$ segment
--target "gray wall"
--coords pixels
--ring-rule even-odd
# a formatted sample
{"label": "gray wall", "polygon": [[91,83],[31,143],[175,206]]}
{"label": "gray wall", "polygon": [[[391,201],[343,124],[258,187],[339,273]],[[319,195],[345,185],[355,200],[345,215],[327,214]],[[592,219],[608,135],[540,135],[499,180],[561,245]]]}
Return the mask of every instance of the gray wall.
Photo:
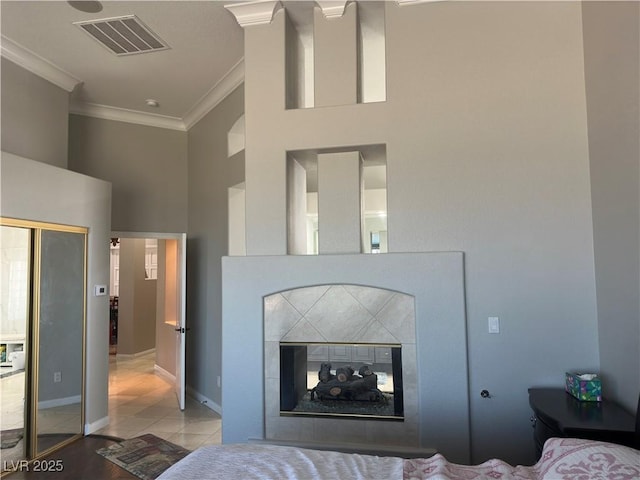
{"label": "gray wall", "polygon": [[1,141],[3,151],[60,167],[67,168],[69,96],[68,92],[33,74],[3,57],[1,61],[1,116],[2,120]]}
{"label": "gray wall", "polygon": [[157,280],[145,280],[145,239],[135,238],[120,238],[120,274],[118,317],[118,340],[117,353],[122,354],[135,354],[155,348],[156,322],[156,296]]}
{"label": "gray wall", "polygon": [[94,297],[91,292],[93,285],[109,285],[109,256],[108,243],[110,235],[111,197],[111,186],[106,182],[3,152],[0,167],[1,188],[0,215],[9,217],[88,227],[87,283],[89,287],[86,309],[86,393],[85,430],[90,433],[106,425],[108,410],[108,315],[109,310],[108,296]]}
{"label": "gray wall", "polygon": [[172,130],[76,115],[69,115],[69,169],[111,182],[113,186],[113,206],[112,229],[119,231],[158,232],[185,232],[187,227],[187,133]]}
{"label": "gray wall", "polygon": [[640,180],[640,26],[640,4],[636,2],[583,2],[583,28],[585,51],[585,71],[594,232],[596,279],[598,307],[600,356],[604,395],[618,400],[632,412],[636,409],[640,387]]}
{"label": "gray wall", "polygon": [[187,258],[187,320],[191,330],[187,337],[187,382],[189,387],[216,404],[221,406],[221,390],[217,383],[217,377],[221,375],[221,257],[227,254],[228,232],[228,188],[244,180],[244,150],[227,158],[227,133],[244,111],[244,93],[242,87],[238,87],[198,123],[189,130],[189,189],[188,193],[189,215]]}
{"label": "gray wall", "polygon": [[108,297],[94,297],[90,291],[93,285],[109,285],[109,264],[108,249],[104,248],[111,232],[111,184],[59,168],[67,166],[68,138],[68,93],[3,58],[1,86],[2,106],[2,158],[1,162],[2,198],[0,204],[2,216],[89,227],[88,242],[88,288],[86,318],[86,367],[87,375],[85,388],[86,393],[85,430],[90,433],[106,425],[108,409],[108,341]]}
{"label": "gray wall", "polygon": [[[247,247],[249,255],[280,255],[286,253],[286,150],[386,143],[389,248],[390,252],[465,251],[465,270],[471,403],[472,460],[481,461],[494,455],[519,464],[534,461],[527,388],[542,385],[563,386],[564,370],[597,370],[599,365],[582,36],[581,5],[573,2],[441,2],[402,7],[386,2],[387,102],[284,111],[284,22],[279,13],[270,25],[245,29]],[[501,334],[486,333],[488,316],[500,316]],[[490,400],[479,397],[484,387],[492,393]]]}

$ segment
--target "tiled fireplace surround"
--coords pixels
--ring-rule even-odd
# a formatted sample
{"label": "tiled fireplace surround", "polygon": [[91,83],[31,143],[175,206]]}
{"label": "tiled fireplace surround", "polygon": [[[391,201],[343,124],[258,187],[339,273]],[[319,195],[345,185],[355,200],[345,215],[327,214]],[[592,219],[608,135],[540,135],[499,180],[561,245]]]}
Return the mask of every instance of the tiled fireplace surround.
{"label": "tiled fireplace surround", "polygon": [[[329,446],[347,443],[374,446],[434,448],[454,461],[469,462],[469,413],[463,256],[460,252],[438,253],[394,253],[375,255],[263,256],[224,257],[222,268],[222,404],[223,411],[222,442],[226,444],[253,441],[284,441],[295,444],[321,443]],[[402,423],[382,420],[291,417],[279,415],[279,341],[390,343],[402,343],[405,418]],[[343,337],[333,336],[337,330],[348,331]],[[346,321],[353,322],[348,329],[343,328]]]}
{"label": "tiled fireplace surround", "polygon": [[[265,390],[265,435],[267,439],[307,442],[315,442],[381,444],[418,447],[418,408],[415,330],[415,310],[413,297],[399,292],[357,285],[322,285],[289,290],[264,297],[264,340]],[[402,345],[402,366],[404,402],[404,421],[391,423],[373,419],[361,419],[294,417],[280,415],[280,342],[323,343],[393,344]]]}

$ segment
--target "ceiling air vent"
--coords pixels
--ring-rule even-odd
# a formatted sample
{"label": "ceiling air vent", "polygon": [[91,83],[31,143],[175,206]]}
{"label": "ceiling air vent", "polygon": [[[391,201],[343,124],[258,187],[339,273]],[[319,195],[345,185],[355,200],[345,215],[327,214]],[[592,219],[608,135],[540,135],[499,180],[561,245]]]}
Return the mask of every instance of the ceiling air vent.
{"label": "ceiling air vent", "polygon": [[134,14],[126,16],[79,22],[73,23],[79,27],[116,55],[121,56],[169,49],[170,47],[137,18]]}

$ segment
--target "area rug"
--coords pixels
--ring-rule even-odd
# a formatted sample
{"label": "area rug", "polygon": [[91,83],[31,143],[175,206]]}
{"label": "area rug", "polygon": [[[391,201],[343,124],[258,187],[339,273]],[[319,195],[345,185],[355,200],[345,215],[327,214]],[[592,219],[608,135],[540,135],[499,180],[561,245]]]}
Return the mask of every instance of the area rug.
{"label": "area rug", "polygon": [[16,429],[4,430],[0,431],[0,449],[6,449],[15,447],[23,437],[24,433],[24,428],[18,428]]}
{"label": "area rug", "polygon": [[172,465],[186,456],[191,451],[151,434],[146,434],[141,436],[126,440],[111,446],[99,449],[96,452],[136,476],[144,480],[153,480]]}

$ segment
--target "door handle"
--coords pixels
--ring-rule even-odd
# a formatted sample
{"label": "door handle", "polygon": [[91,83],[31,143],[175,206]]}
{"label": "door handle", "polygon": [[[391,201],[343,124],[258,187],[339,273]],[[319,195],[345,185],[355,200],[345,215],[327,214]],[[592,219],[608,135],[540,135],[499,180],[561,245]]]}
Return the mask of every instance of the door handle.
{"label": "door handle", "polygon": [[174,329],[177,332],[186,333],[186,331],[188,331],[192,328],[188,327],[179,327]]}

